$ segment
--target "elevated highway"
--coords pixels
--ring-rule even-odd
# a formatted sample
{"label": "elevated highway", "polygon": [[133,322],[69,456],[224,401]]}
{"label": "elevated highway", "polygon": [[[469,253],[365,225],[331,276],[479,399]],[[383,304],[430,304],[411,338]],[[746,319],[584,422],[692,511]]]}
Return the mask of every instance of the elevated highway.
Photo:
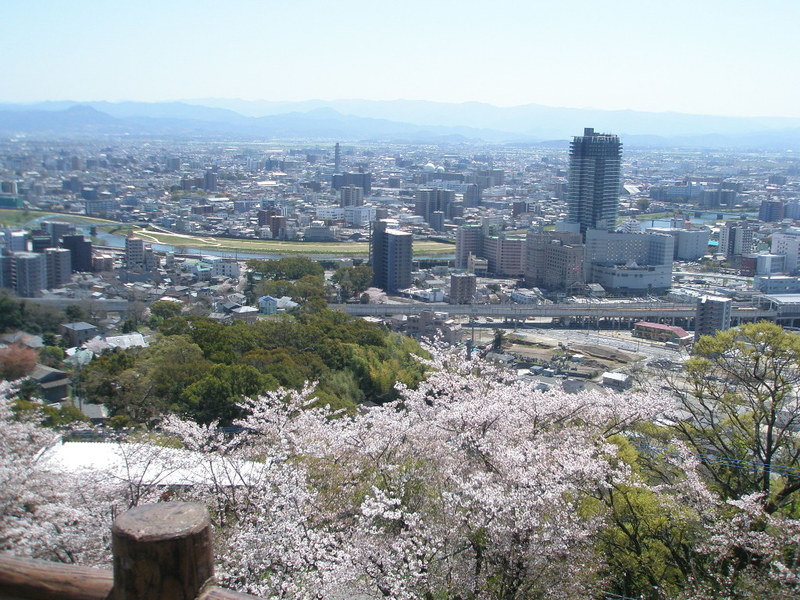
{"label": "elevated highway", "polygon": [[[417,315],[424,311],[442,312],[454,317],[484,318],[489,317],[504,321],[520,322],[530,318],[544,318],[557,319],[562,326],[580,326],[585,323],[614,322],[629,325],[631,321],[667,322],[686,326],[692,324],[696,310],[695,304],[651,302],[581,303],[533,305],[529,304],[455,305],[434,303],[428,304],[391,304],[363,305],[357,304],[331,305],[330,308],[343,311],[355,316],[389,317],[396,315]],[[778,316],[777,310],[747,306],[733,307],[732,320],[734,324],[758,320],[775,320]]]}
{"label": "elevated highway", "polygon": [[[445,313],[453,317],[476,319],[489,317],[499,322],[520,323],[530,319],[551,319],[554,325],[565,327],[603,326],[607,328],[631,328],[635,321],[647,321],[673,324],[692,329],[696,310],[694,304],[653,302],[613,303],[571,303],[536,305],[527,304],[455,305],[440,303],[357,304],[332,304],[328,307],[355,316],[391,317],[397,315],[418,315],[425,311]],[[121,299],[31,298],[25,298],[28,301],[62,310],[70,305],[78,305],[94,315],[118,314],[124,318],[130,308],[130,301]],[[732,310],[732,324],[737,325],[743,322],[766,320],[777,322],[785,326],[800,326],[800,314],[787,314],[776,307],[767,305],[761,307],[749,306],[734,306]]]}
{"label": "elevated highway", "polygon": [[53,308],[58,310],[62,310],[71,305],[76,305],[87,311],[90,315],[101,316],[106,316],[110,313],[116,313],[124,318],[127,314],[130,308],[130,301],[123,299],[105,299],[83,298],[53,297],[46,298],[24,298],[25,301]]}

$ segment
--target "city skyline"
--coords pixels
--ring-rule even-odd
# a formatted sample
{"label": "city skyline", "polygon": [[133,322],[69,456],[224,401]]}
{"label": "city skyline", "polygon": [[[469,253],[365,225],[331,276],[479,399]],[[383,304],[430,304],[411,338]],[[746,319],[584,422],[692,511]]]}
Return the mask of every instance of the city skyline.
{"label": "city skyline", "polygon": [[3,7],[7,33],[0,42],[6,59],[0,70],[6,84],[0,102],[32,102],[49,100],[168,101],[213,98],[284,101],[354,98],[373,100],[409,99],[442,102],[481,102],[502,107],[538,104],[549,106],[716,115],[800,117],[797,80],[790,76],[799,52],[792,42],[800,5],[784,0],[759,3],[709,1],[704,3],[674,2],[668,6],[626,1],[609,4],[577,0],[561,4],[499,2],[488,11],[476,2],[388,3],[379,10],[364,1],[276,3],[239,0],[226,5],[184,1],[107,4],[92,0],[79,0],[68,5],[42,0]]}

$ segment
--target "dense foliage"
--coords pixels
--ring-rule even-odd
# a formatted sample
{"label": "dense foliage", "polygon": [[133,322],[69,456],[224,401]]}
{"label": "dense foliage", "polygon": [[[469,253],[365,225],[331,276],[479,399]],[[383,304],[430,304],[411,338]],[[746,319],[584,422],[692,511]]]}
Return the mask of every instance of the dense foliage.
{"label": "dense foliage", "polygon": [[68,320],[61,311],[41,306],[33,302],[15,298],[7,290],[0,290],[0,332],[21,330],[34,334],[40,334],[48,332],[57,333],[60,324]]}
{"label": "dense foliage", "polygon": [[340,286],[342,293],[343,299],[348,299],[355,295],[359,294],[368,288],[372,284],[373,274],[372,268],[367,265],[357,265],[359,266],[345,267],[337,269],[332,276],[332,281]]}
{"label": "dense foliage", "polygon": [[324,269],[320,263],[306,257],[284,257],[284,258],[273,260],[252,259],[247,261],[247,267],[250,272],[257,273],[267,278],[272,279],[297,280],[308,275],[319,277],[324,276]]}
{"label": "dense foliage", "polygon": [[148,349],[117,350],[104,354],[81,371],[82,390],[89,401],[105,403],[125,423],[151,423],[161,415],[172,411],[206,424],[216,419],[228,424],[242,413],[237,405],[244,396],[254,396],[279,387],[301,389],[307,381],[319,381],[315,396],[320,403],[351,410],[364,401],[383,403],[396,398],[395,381],[413,385],[420,379],[423,369],[413,356],[422,351],[412,339],[392,334],[379,327],[334,311],[323,310],[248,324],[242,322],[224,325],[206,318],[172,318],[165,321],[162,330],[170,333],[157,338]]}

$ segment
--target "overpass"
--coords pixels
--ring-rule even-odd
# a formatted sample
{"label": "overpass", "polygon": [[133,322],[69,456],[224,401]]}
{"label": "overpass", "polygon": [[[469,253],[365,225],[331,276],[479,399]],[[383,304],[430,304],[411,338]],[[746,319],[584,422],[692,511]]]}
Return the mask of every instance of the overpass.
{"label": "overpass", "polygon": [[[427,304],[346,304],[330,305],[331,309],[344,311],[354,316],[390,317],[396,315],[417,315],[424,311],[440,312],[455,317],[489,317],[511,323],[522,322],[530,318],[551,318],[554,323],[566,327],[602,326],[610,328],[630,328],[635,321],[647,321],[674,324],[692,329],[697,305],[692,303],[637,302],[608,303],[512,304],[466,304],[457,305],[433,303]],[[762,320],[777,320],[778,311],[770,308],[761,308],[749,306],[734,306],[732,312],[732,324],[737,325],[743,322]]]}
{"label": "overpass", "polygon": [[85,310],[88,314],[97,317],[105,317],[110,313],[118,313],[123,319],[127,315],[131,302],[124,299],[108,299],[56,297],[48,297],[46,298],[24,298],[25,301],[57,309],[62,310],[71,305],[76,305]]}
{"label": "overpass", "polygon": [[[528,319],[551,319],[555,326],[578,328],[595,327],[619,329],[630,329],[636,321],[667,323],[693,329],[696,308],[694,304],[657,302],[566,303],[533,305],[529,304],[456,304],[430,303],[360,304],[330,304],[329,308],[355,316],[390,317],[396,315],[418,315],[425,311],[445,313],[453,317],[472,318],[487,317],[511,324],[524,322]],[[794,327],[800,326],[800,305],[787,310],[773,304],[732,306],[732,325],[738,325],[744,322],[767,320]],[[31,298],[24,300],[62,310],[70,305],[78,305],[92,315],[105,316],[109,313],[117,313],[124,319],[130,308],[130,301],[121,299]]]}

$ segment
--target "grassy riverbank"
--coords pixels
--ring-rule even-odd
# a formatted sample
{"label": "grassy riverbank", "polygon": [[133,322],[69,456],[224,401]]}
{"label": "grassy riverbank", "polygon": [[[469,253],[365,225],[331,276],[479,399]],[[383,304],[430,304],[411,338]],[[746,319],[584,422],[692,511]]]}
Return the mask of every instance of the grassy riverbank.
{"label": "grassy riverbank", "polygon": [[[20,227],[39,217],[50,217],[54,220],[93,224],[104,231],[124,236],[131,230],[135,236],[148,242],[206,250],[213,250],[227,252],[260,253],[276,255],[307,255],[333,257],[368,257],[369,248],[366,242],[347,243],[339,242],[301,242],[249,239],[238,239],[182,234],[145,229],[135,225],[79,215],[73,215],[23,210],[0,210],[0,224],[15,227]],[[446,256],[454,253],[455,245],[432,241],[414,241],[414,252],[415,256]]]}

